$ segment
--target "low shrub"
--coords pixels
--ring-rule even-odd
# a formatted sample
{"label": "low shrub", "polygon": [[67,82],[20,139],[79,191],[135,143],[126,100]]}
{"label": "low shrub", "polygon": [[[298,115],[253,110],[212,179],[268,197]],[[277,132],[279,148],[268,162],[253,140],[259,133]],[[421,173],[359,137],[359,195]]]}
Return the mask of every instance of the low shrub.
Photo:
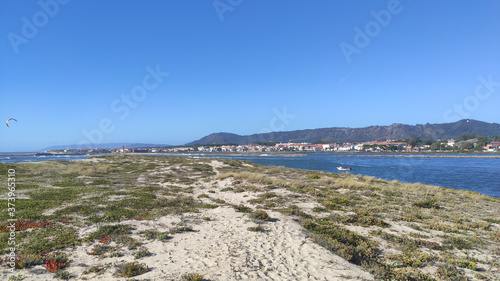
{"label": "low shrub", "polygon": [[477,270],[477,264],[473,261],[472,261],[465,259],[459,259],[455,261],[455,263],[458,267],[462,268],[466,268],[474,271]]}
{"label": "low shrub", "polygon": [[113,241],[117,243],[118,244],[124,245],[130,250],[134,250],[138,247],[142,245],[141,242],[140,242],[135,239],[131,237],[127,234],[122,234],[113,237]]}
{"label": "low shrub", "polygon": [[108,252],[111,248],[109,245],[105,245],[97,244],[92,248],[92,251],[93,255],[102,255]]}
{"label": "low shrub", "polygon": [[413,203],[413,207],[414,206],[422,208],[429,208],[440,209],[440,206],[438,205],[436,200],[431,199],[431,200],[418,201],[418,202]]}
{"label": "low shrub", "polygon": [[171,238],[171,237],[167,235],[170,233],[166,232],[160,232],[152,230],[145,230],[138,233],[141,234],[145,235],[145,238],[151,240],[167,240]]}
{"label": "low shrub", "polygon": [[25,278],[20,274],[16,275],[11,275],[9,278],[9,280],[22,280]]}
{"label": "low shrub", "polygon": [[202,281],[204,279],[202,275],[197,273],[190,273],[182,276],[181,279],[183,281]]}
{"label": "low shrub", "polygon": [[134,259],[139,259],[143,257],[150,256],[152,253],[147,249],[143,247],[142,247],[134,253]]}
{"label": "low shrub", "polygon": [[15,262],[16,262],[16,268],[21,269],[30,268],[37,265],[41,265],[44,264],[44,259],[42,255],[40,254],[22,254],[20,255],[19,255]]}
{"label": "low shrub", "polygon": [[294,205],[290,205],[289,207],[282,209],[276,211],[278,211],[284,214],[289,215],[295,216],[303,218],[310,218],[312,217],[308,214],[302,211],[298,206]]}
{"label": "low shrub", "polygon": [[219,198],[215,198],[212,200],[216,203],[220,204],[224,204],[225,202],[225,200]]}
{"label": "low shrub", "polygon": [[93,273],[97,275],[99,275],[103,273],[108,267],[103,267],[105,266],[96,265],[98,266],[94,266],[83,272],[83,274],[86,274]]}
{"label": "low shrub", "polygon": [[361,261],[367,261],[376,259],[378,255],[377,253],[376,244],[349,230],[336,225],[334,222],[326,220],[319,220],[305,219],[301,224],[305,229],[310,231],[314,234],[313,238],[315,242],[347,260],[356,264],[361,264]]}
{"label": "low shrub", "polygon": [[177,233],[190,232],[194,231],[192,227],[190,226],[181,226],[177,227],[171,230],[170,232],[173,234]]}
{"label": "low shrub", "polygon": [[463,281],[467,281],[468,280],[466,276],[459,270],[458,271],[457,267],[451,264],[442,264],[438,269],[435,274],[443,280]]}
{"label": "low shrub", "polygon": [[56,278],[64,280],[68,280],[70,279],[71,275],[68,271],[64,270],[57,270],[55,273]]}
{"label": "low shrub", "polygon": [[138,261],[133,261],[135,262],[131,262],[117,265],[115,275],[119,277],[131,277],[139,275],[145,273],[149,271],[149,267],[146,264],[137,262]]}
{"label": "low shrub", "polygon": [[476,243],[470,239],[460,237],[456,236],[447,236],[443,241],[443,245],[448,247],[455,248],[460,250],[465,249],[472,249]]}
{"label": "low shrub", "polygon": [[247,229],[248,231],[259,232],[264,232],[265,230],[261,225],[257,225],[259,226],[249,227]]}
{"label": "low shrub", "polygon": [[126,225],[106,225],[99,227],[99,229],[84,239],[85,242],[90,242],[97,239],[100,239],[107,236],[111,235],[128,234],[133,228],[133,227]]}
{"label": "low shrub", "polygon": [[320,179],[321,177],[319,175],[315,174],[308,174],[306,177],[309,179]]}
{"label": "low shrub", "polygon": [[247,207],[243,205],[233,205],[233,207],[237,212],[250,213],[254,210],[253,209],[249,207]]}
{"label": "low shrub", "polygon": [[250,215],[250,218],[259,220],[264,221],[269,221],[270,219],[269,215],[265,211],[261,210],[258,210],[256,211]]}

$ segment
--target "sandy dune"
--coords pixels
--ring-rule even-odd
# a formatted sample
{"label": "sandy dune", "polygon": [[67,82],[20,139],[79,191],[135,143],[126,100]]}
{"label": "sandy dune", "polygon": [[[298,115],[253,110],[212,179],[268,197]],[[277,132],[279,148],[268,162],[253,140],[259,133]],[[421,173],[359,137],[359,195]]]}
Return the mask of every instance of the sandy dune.
{"label": "sandy dune", "polygon": [[[256,225],[246,214],[237,212],[231,207],[219,207],[219,208],[181,218],[193,226],[194,231],[177,234],[170,240],[163,242],[157,240],[143,244],[153,255],[138,260],[152,268],[149,272],[135,277],[136,280],[180,280],[180,276],[186,273],[201,273],[206,280],[373,280],[372,276],[357,266],[350,263],[312,242],[297,222],[279,213],[268,212],[272,220],[263,224],[266,232],[254,232],[246,229]],[[101,275],[81,274],[91,266],[133,261],[132,257],[128,256],[117,258],[101,258],[86,254],[92,247],[86,245],[76,247],[69,256],[73,262],[68,269],[74,276],[86,280],[118,280],[113,275],[114,269],[110,268]],[[181,221],[180,216],[162,217],[155,221],[128,221],[123,223],[135,226],[138,231],[157,227],[160,231]],[[22,280],[54,280],[53,275],[40,266],[27,270],[18,270],[17,272],[26,278]],[[201,217],[210,217],[211,221],[204,221]]]}
{"label": "sandy dune", "polygon": [[[204,209],[199,213],[180,216],[167,216],[151,221],[125,221],[120,224],[129,224],[135,228],[133,237],[139,239],[152,255],[137,260],[146,264],[151,270],[144,274],[134,277],[135,280],[179,280],[184,273],[200,273],[208,280],[373,280],[372,276],[359,267],[348,262],[316,244],[307,235],[298,222],[280,213],[268,211],[271,221],[262,224],[265,230],[261,232],[248,231],[248,227],[257,226],[257,222],[250,219],[248,214],[236,212],[234,208],[227,206],[222,206],[215,209]],[[70,253],[71,266],[66,269],[72,274],[72,279],[89,280],[122,280],[114,276],[114,264],[134,261],[132,254],[114,258],[94,256],[87,254],[96,242],[90,245],[86,244],[64,252]],[[244,204],[255,195],[251,193],[220,192],[220,189],[228,186],[231,182],[224,180],[213,182],[199,182],[198,187],[194,192],[195,196],[206,192],[208,188],[217,190],[209,197],[222,199],[231,204]],[[147,229],[154,229],[158,231],[167,231],[174,226],[182,224],[191,225],[194,231],[175,234],[169,241],[147,240],[139,236],[137,232]],[[16,274],[21,274],[25,280],[53,280],[54,276],[40,265],[27,270],[17,270]],[[83,274],[84,271],[93,266],[106,264],[110,267],[99,276],[93,273]],[[96,230],[96,226],[80,228],[80,236],[84,237]],[[220,162],[212,161],[214,168],[220,167]],[[203,199],[210,203],[212,199]]]}

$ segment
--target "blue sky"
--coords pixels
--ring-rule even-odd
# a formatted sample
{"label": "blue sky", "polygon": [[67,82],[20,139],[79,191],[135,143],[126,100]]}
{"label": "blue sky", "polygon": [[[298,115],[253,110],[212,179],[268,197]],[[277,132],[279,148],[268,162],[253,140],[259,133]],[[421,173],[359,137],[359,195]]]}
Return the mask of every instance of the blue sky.
{"label": "blue sky", "polygon": [[138,142],[169,144],[183,144],[215,132],[230,132],[240,134],[329,127],[363,127],[373,125],[444,123],[467,118],[499,123],[500,85],[500,1],[326,1],[245,0],[175,1],[98,1],[50,0],[28,1],[0,0],[0,121],[13,117],[19,122],[0,128],[0,151],[31,151],[54,145],[85,143]]}

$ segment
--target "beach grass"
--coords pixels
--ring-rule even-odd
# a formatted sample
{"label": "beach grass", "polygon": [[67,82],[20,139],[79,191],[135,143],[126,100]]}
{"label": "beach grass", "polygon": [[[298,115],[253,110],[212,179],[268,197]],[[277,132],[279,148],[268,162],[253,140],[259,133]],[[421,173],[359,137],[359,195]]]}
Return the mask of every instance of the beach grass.
{"label": "beach grass", "polygon": [[[154,221],[163,217],[196,214],[206,210],[222,207],[229,207],[249,218],[261,222],[256,226],[248,227],[250,231],[262,232],[266,230],[261,224],[270,221],[269,211],[279,212],[294,219],[321,246],[350,262],[360,266],[379,280],[496,280],[500,262],[500,199],[466,191],[461,191],[420,184],[410,184],[345,173],[341,174],[265,166],[239,160],[218,160],[218,167],[211,164],[215,160],[135,155],[96,156],[89,161],[52,161],[32,163],[0,164],[0,181],[6,182],[8,169],[16,169],[16,213],[17,223],[16,240],[22,269],[41,265],[44,256],[67,252],[74,247],[88,245],[89,253],[111,257],[123,255],[143,260],[149,256],[149,251],[140,245],[150,240],[168,244],[177,236],[192,231],[195,223],[186,222],[160,230],[155,228],[140,230],[123,223],[131,221]],[[146,263],[134,261],[115,265],[114,277],[131,277],[154,271]],[[7,219],[11,219],[6,212],[0,212],[0,255],[9,254]],[[92,265],[85,274],[99,274],[107,272],[108,265]],[[226,200],[228,193],[247,199],[237,203]],[[69,278],[72,269],[70,263],[65,269],[70,273],[60,273],[60,278]],[[199,280],[200,274],[189,274],[182,280]],[[83,234],[78,230],[93,227],[94,231]],[[203,221],[214,223],[209,217]]]}

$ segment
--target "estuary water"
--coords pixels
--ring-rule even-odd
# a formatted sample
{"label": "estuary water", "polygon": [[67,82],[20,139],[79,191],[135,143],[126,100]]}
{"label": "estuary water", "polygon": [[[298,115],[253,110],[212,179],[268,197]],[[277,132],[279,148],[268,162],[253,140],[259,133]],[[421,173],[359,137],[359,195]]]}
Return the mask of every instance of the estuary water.
{"label": "estuary water", "polygon": [[[290,168],[306,169],[342,173],[335,167],[342,166],[351,167],[351,174],[367,175],[388,180],[395,180],[408,183],[420,183],[461,190],[468,190],[495,197],[500,197],[500,158],[482,158],[458,157],[396,157],[399,155],[367,155],[327,153],[319,153],[297,156],[289,155],[283,156],[272,154],[262,156],[252,155],[219,155],[215,157],[224,158],[246,160],[265,165],[282,166]],[[197,155],[196,157],[214,157],[213,155]]]}
{"label": "estuary water", "polygon": [[23,155],[20,153],[6,153],[4,154],[0,153],[0,163],[11,163],[28,162],[51,161],[61,161],[59,160],[65,161],[74,160],[85,159],[89,157],[89,155],[35,155],[29,154],[31,155]]}
{"label": "estuary water", "polygon": [[[319,153],[305,154],[208,154],[157,154],[168,156],[178,156],[202,158],[217,158],[245,160],[264,165],[282,166],[290,168],[306,169],[342,173],[335,167],[340,166],[351,167],[351,174],[367,175],[388,180],[395,180],[408,183],[420,183],[461,190],[468,190],[495,197],[500,197],[500,158],[486,158],[460,157],[460,155],[449,155],[450,157],[436,157],[442,155],[429,155],[434,157],[399,157],[400,155]],[[57,160],[76,160],[86,158],[90,155],[78,155],[36,156],[32,155],[10,156],[0,154],[0,162],[10,163]]]}

